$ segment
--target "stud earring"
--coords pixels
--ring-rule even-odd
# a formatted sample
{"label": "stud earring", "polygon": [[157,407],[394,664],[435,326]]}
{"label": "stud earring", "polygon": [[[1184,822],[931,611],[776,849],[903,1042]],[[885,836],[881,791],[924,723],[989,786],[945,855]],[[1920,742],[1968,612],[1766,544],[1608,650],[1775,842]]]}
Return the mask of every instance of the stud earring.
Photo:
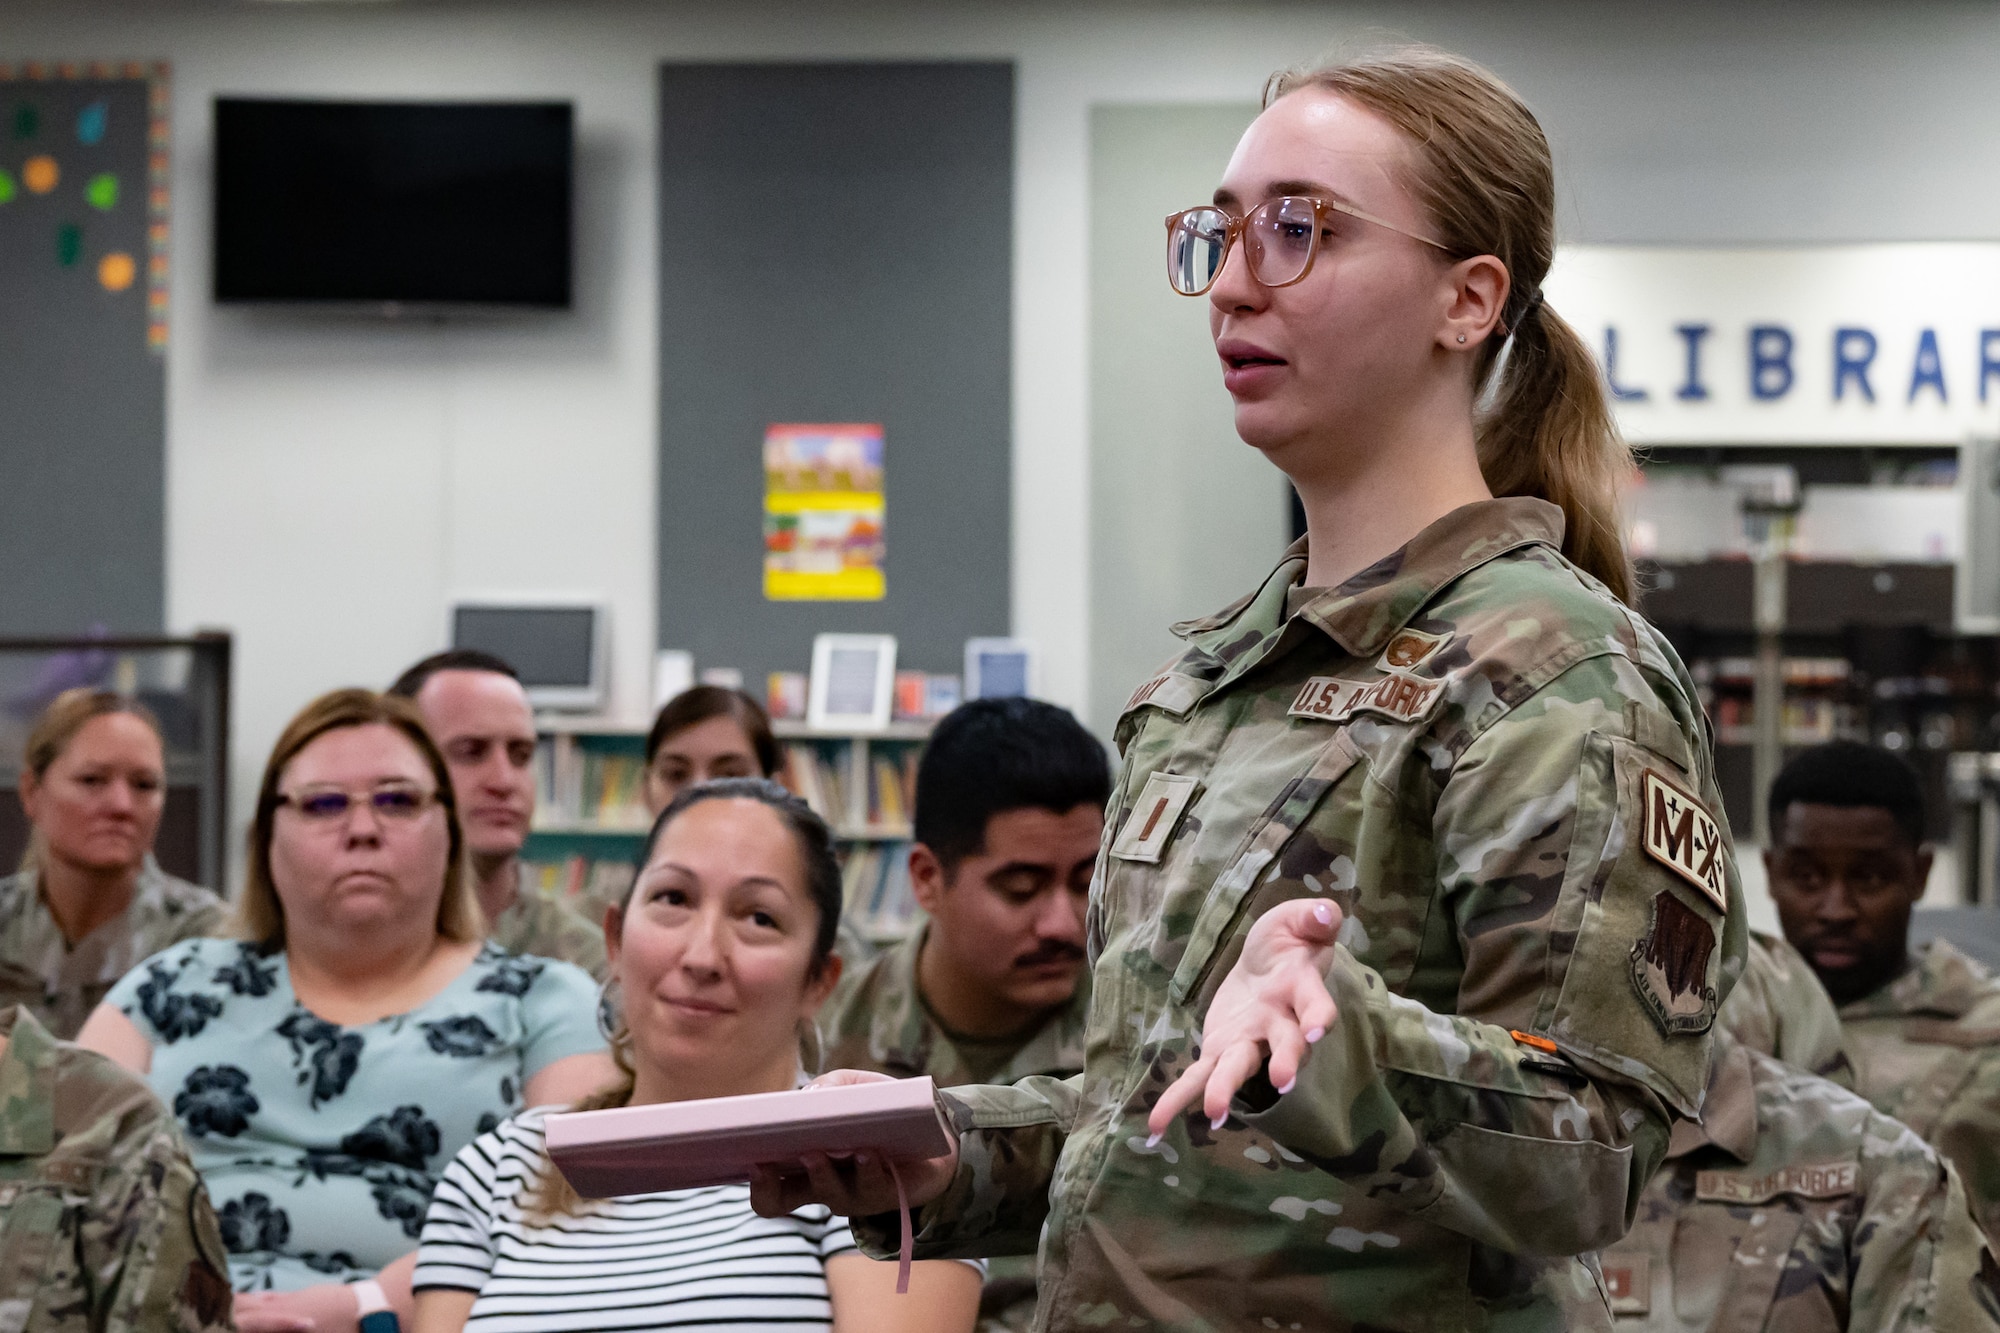
{"label": "stud earring", "polygon": [[1456,341],[1460,344],[1464,344],[1467,340],[1466,334],[1458,334]]}

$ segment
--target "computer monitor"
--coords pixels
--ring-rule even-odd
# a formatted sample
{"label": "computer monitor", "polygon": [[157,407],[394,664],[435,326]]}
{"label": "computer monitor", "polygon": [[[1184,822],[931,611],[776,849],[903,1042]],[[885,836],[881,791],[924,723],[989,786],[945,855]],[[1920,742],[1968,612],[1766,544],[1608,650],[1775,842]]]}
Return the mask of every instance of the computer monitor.
{"label": "computer monitor", "polygon": [[532,705],[538,709],[600,713],[608,704],[608,605],[596,600],[551,598],[461,598],[451,606],[450,640],[452,648],[484,650],[501,658],[516,668]]}

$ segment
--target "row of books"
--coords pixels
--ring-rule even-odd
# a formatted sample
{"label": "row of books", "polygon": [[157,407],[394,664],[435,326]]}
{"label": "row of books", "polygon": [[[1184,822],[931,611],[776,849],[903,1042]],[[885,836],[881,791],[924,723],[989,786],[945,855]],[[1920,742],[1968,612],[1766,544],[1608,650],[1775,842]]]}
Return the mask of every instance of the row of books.
{"label": "row of books", "polygon": [[900,936],[913,927],[919,910],[912,894],[908,868],[909,844],[898,841],[854,845],[847,849],[843,863],[843,911],[846,919],[865,935],[878,939]]}
{"label": "row of books", "polygon": [[868,747],[865,770],[849,759],[854,750],[791,742],[785,748],[786,784],[839,831],[861,828],[879,831],[906,831],[913,817],[918,750],[915,745],[899,746],[892,752],[876,746]]}
{"label": "row of books", "polygon": [[569,736],[551,736],[538,741],[535,763],[539,823],[561,825],[591,825],[645,830],[651,823],[643,801],[644,762],[641,755],[580,746]]}
{"label": "row of books", "polygon": [[521,889],[572,906],[589,920],[600,920],[604,907],[621,904],[631,885],[636,872],[630,860],[606,858],[591,859],[580,855],[572,855],[558,861],[523,861]]}

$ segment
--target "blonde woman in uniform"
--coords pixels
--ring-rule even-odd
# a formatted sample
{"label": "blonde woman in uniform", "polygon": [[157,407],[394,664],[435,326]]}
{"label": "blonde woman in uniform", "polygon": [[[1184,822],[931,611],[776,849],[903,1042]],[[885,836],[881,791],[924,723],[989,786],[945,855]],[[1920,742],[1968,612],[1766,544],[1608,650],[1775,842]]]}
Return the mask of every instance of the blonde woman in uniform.
{"label": "blonde woman in uniform", "polygon": [[[1554,182],[1544,133],[1517,96],[1477,65],[1422,49],[1276,78],[1211,202],[1168,219],[1170,280],[1181,293],[1203,297],[1240,435],[1290,478],[1304,501],[1309,533],[1244,600],[1179,628],[1185,652],[1135,692],[1116,730],[1124,761],[1091,900],[1094,1006],[1084,1074],[949,1094],[964,1133],[954,1157],[899,1164],[923,1257],[1009,1253],[1040,1245],[1040,1328],[1544,1329],[1610,1326],[1592,1251],[1621,1237],[1676,1121],[1699,1113],[1716,1010],[1743,965],[1741,896],[1694,687],[1666,641],[1633,611],[1614,498],[1627,461],[1586,347],[1539,295],[1554,249]],[[814,1159],[762,1177],[759,1205],[780,1210],[814,1198],[853,1214],[865,1249],[893,1247],[895,1186],[881,1162]]]}

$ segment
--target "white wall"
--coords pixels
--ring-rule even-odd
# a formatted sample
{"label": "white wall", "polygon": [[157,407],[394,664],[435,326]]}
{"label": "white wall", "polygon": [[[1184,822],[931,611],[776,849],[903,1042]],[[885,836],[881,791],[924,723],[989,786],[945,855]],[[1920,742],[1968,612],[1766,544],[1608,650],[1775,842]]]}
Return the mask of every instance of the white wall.
{"label": "white wall", "polygon": [[[663,59],[1014,58],[1019,66],[1014,425],[1014,629],[1044,644],[1048,692],[1078,707],[1088,698],[1087,149],[1093,102],[1241,102],[1271,70],[1389,25],[1487,59],[1544,114],[1565,175],[1566,223],[1575,240],[1672,242],[1982,238],[2000,217],[2000,103],[1987,93],[2000,45],[2000,12],[1987,5],[1436,4],[1432,5],[918,4],[471,3],[279,4],[232,0],[6,0],[0,58],[166,58],[175,64],[174,293],[168,408],[168,606],[172,628],[225,624],[240,636],[236,765],[239,815],[273,734],[300,701],[333,684],[382,680],[439,641],[446,591],[475,584],[602,591],[615,607],[617,710],[642,712],[653,626],[655,65]],[[570,97],[579,107],[579,304],[571,315],[430,328],[218,311],[208,301],[209,100],[218,93]]]}

